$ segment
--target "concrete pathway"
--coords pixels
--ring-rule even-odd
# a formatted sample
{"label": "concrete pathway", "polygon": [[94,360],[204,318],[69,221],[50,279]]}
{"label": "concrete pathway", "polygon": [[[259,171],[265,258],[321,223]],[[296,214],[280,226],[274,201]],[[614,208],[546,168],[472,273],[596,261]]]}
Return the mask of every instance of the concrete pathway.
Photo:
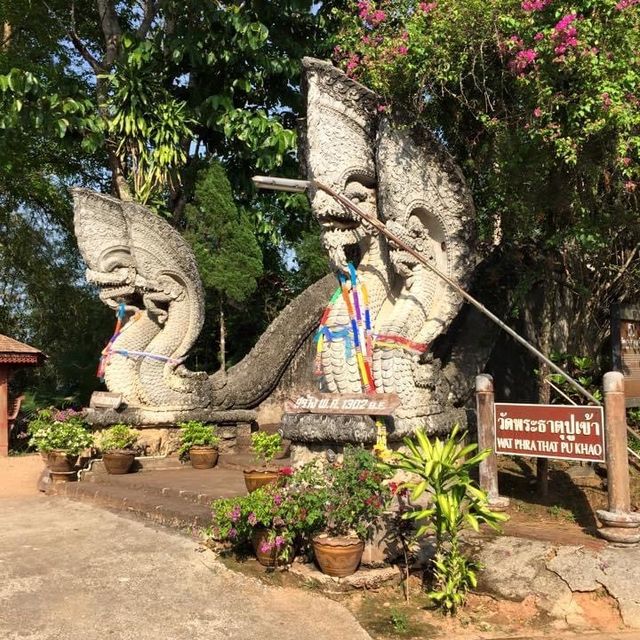
{"label": "concrete pathway", "polygon": [[268,587],[252,579],[227,570],[212,553],[186,537],[87,505],[56,497],[0,498],[0,637],[4,640],[83,640],[95,638],[121,640],[177,640],[199,638],[211,640],[262,640],[273,638],[280,640],[364,640],[370,637],[344,607],[319,595],[292,589]]}

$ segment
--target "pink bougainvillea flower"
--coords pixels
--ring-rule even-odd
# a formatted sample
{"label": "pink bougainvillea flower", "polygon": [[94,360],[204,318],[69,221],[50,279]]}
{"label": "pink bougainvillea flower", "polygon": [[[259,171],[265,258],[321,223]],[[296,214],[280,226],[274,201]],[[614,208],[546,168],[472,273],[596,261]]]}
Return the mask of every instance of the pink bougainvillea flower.
{"label": "pink bougainvillea flower", "polygon": [[434,10],[437,6],[437,2],[429,2],[431,3],[424,2],[420,2],[418,6],[419,9],[425,14],[427,14]]}
{"label": "pink bougainvillea flower", "polygon": [[622,163],[624,166],[628,166],[630,165],[632,161],[631,158],[627,157],[625,157],[621,159]]}
{"label": "pink bougainvillea flower", "polygon": [[274,496],[274,500],[273,498],[274,503],[276,506],[280,506],[282,503],[282,496],[278,494],[279,495]]}
{"label": "pink bougainvillea flower", "polygon": [[405,45],[399,45],[395,50],[395,52],[399,55],[403,55],[401,56],[407,55],[408,51],[408,47]]}
{"label": "pink bougainvillea flower", "polygon": [[359,13],[358,14],[361,19],[366,20],[368,17],[370,10],[370,6],[368,2],[364,1],[359,1],[357,7],[358,5],[358,9]]}
{"label": "pink bougainvillea flower", "polygon": [[263,553],[270,553],[273,548],[273,544],[269,542],[265,541],[260,544],[260,551]]}
{"label": "pink bougainvillea flower", "polygon": [[230,515],[230,517],[231,521],[235,523],[236,522],[240,519],[241,514],[241,510],[239,505],[235,505]]}
{"label": "pink bougainvillea flower", "polygon": [[570,14],[566,14],[554,27],[555,32],[561,32],[566,30],[571,23],[575,21],[578,17],[576,13],[572,13]]}
{"label": "pink bougainvillea flower", "polygon": [[372,6],[369,2],[362,0],[357,4],[358,12],[358,16],[369,26],[375,27],[385,21],[387,16],[385,11],[379,9],[373,10]]}
{"label": "pink bougainvillea flower", "polygon": [[518,75],[522,76],[535,61],[537,57],[537,52],[532,49],[526,49],[517,52],[514,59],[509,64],[509,68]]}
{"label": "pink bougainvillea flower", "polygon": [[534,117],[539,118],[541,117],[543,113],[541,108],[540,107],[536,107],[533,111],[533,113]]}
{"label": "pink bougainvillea flower", "polygon": [[621,11],[629,7],[640,3],[640,0],[620,0],[615,6],[616,10]]}
{"label": "pink bougainvillea flower", "polygon": [[575,13],[567,14],[558,21],[554,27],[553,39],[557,43],[553,50],[557,56],[563,56],[569,49],[578,45],[577,33],[577,29],[574,22],[582,18]]}
{"label": "pink bougainvillea flower", "polygon": [[228,537],[232,539],[235,539],[237,536],[237,531],[235,528],[231,528],[228,533]]}
{"label": "pink bougainvillea flower", "polygon": [[544,34],[541,32],[539,32],[534,35],[534,40],[536,41],[540,41],[544,38]]}
{"label": "pink bougainvillea flower", "polygon": [[257,523],[257,517],[254,512],[250,513],[247,519],[247,520],[251,526],[255,526]]}
{"label": "pink bougainvillea flower", "polygon": [[527,12],[531,12],[540,11],[547,7],[551,2],[553,0],[523,0],[521,4],[522,9]]}
{"label": "pink bougainvillea flower", "polygon": [[370,16],[370,21],[372,25],[376,26],[380,24],[386,20],[386,15],[385,11],[381,10],[375,10]]}
{"label": "pink bougainvillea flower", "polygon": [[626,191],[630,193],[635,192],[635,191],[637,187],[637,183],[633,181],[627,181],[624,186]]}
{"label": "pink bougainvillea flower", "polygon": [[358,68],[360,61],[360,56],[354,53],[349,56],[347,64],[346,71],[347,75],[352,75],[354,71]]}
{"label": "pink bougainvillea flower", "polygon": [[603,92],[601,95],[602,105],[605,110],[610,108],[612,101],[608,92]]}
{"label": "pink bougainvillea flower", "polygon": [[282,547],[285,543],[285,540],[283,536],[276,536],[275,540],[274,541],[275,547],[278,549]]}
{"label": "pink bougainvillea flower", "polygon": [[381,104],[377,106],[377,111],[383,113],[381,112],[385,112],[387,109],[387,105]]}
{"label": "pink bougainvillea flower", "polygon": [[294,471],[292,467],[288,466],[286,467],[281,467],[279,470],[279,474],[283,476],[292,476]]}

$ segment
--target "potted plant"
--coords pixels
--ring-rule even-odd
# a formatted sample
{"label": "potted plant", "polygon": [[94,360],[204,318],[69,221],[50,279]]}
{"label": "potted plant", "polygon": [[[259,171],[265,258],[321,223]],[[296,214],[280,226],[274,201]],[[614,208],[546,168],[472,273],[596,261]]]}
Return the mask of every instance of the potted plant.
{"label": "potted plant", "polygon": [[214,540],[230,544],[235,548],[251,545],[260,564],[271,567],[291,562],[297,548],[324,524],[324,500],[323,483],[317,468],[312,463],[295,472],[290,468],[280,475],[279,481],[261,486],[245,496],[215,500],[212,505],[213,518],[209,534]]}
{"label": "potted plant", "polygon": [[74,468],[80,453],[92,444],[92,437],[86,428],[83,413],[72,409],[58,410],[52,407],[38,411],[35,419],[30,422],[28,429],[30,436],[29,445],[35,447],[42,454],[46,455],[46,462],[54,480],[72,480],[74,473]]}
{"label": "potted plant", "polygon": [[136,442],[139,434],[137,430],[131,429],[128,425],[120,423],[113,425],[96,436],[94,445],[102,451],[102,458],[105,468],[109,474],[119,475],[128,473],[132,467],[135,457],[135,452],[132,447]]}
{"label": "potted plant", "polygon": [[313,537],[312,544],[315,557],[322,572],[331,576],[342,577],[352,574],[357,570],[364,550],[364,541],[376,520],[383,512],[390,497],[390,489],[382,483],[390,476],[390,471],[378,463],[372,454],[361,448],[345,447],[342,463],[331,466],[327,470],[326,486],[325,517],[326,526],[323,532]]}
{"label": "potted plant", "polygon": [[216,433],[214,426],[205,424],[199,421],[189,421],[180,424],[181,432],[181,446],[179,450],[180,457],[184,457],[188,454],[193,468],[198,469],[208,469],[214,467],[218,459],[218,445],[221,439]]}
{"label": "potted plant", "polygon": [[255,460],[259,467],[248,468],[243,471],[246,487],[250,493],[259,487],[277,480],[279,476],[279,467],[270,467],[269,465],[280,450],[282,445],[282,437],[277,433],[272,434],[262,431],[257,431],[251,435],[251,450]]}

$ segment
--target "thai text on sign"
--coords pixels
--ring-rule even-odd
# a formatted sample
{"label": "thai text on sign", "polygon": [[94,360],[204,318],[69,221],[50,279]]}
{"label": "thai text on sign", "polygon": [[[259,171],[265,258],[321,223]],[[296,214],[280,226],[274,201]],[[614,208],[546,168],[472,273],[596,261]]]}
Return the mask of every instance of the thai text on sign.
{"label": "thai text on sign", "polygon": [[605,462],[604,417],[602,407],[588,406],[495,403],[495,411],[496,453],[503,454],[582,461]]}
{"label": "thai text on sign", "polygon": [[400,400],[398,394],[345,394],[323,393],[307,393],[300,396],[294,401],[285,401],[285,413],[320,413],[366,415],[391,415],[400,404]]}

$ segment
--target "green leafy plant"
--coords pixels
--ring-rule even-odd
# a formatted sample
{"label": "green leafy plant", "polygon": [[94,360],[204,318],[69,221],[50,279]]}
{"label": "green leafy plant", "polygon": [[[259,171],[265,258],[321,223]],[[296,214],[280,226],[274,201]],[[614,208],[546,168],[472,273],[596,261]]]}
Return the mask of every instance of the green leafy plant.
{"label": "green leafy plant", "polygon": [[119,423],[112,426],[101,433],[96,435],[94,442],[95,446],[105,453],[117,450],[122,450],[131,449],[138,439],[139,431],[132,429],[126,424]]}
{"label": "green leafy plant", "polygon": [[364,539],[370,531],[376,519],[384,510],[391,497],[389,488],[382,482],[390,476],[389,468],[380,464],[370,452],[362,448],[347,446],[344,450],[342,463],[333,465],[327,469],[326,524],[327,533],[339,536],[355,535]]}
{"label": "green leafy plant", "polygon": [[73,409],[61,410],[52,407],[38,411],[35,418],[28,424],[28,432],[30,436],[29,445],[45,453],[54,450],[63,450],[72,455],[76,455],[92,444],[92,437],[86,427],[84,420],[84,414]]}
{"label": "green leafy plant", "polygon": [[241,547],[251,542],[252,537],[257,531],[266,530],[267,534],[261,548],[262,553],[268,553],[276,549],[280,560],[286,561],[291,558],[295,544],[303,543],[324,525],[324,502],[326,494],[326,485],[321,471],[315,464],[311,463],[294,472],[291,468],[283,468],[278,482],[261,487],[245,496],[217,500],[212,503],[213,518],[208,533],[213,539],[230,543],[235,547]]}
{"label": "green leafy plant", "polygon": [[181,434],[181,446],[179,450],[180,457],[186,455],[191,447],[196,446],[210,446],[217,447],[221,439],[216,433],[214,425],[208,425],[200,421],[189,421],[180,424]]}
{"label": "green leafy plant", "polygon": [[409,490],[411,500],[415,502],[426,493],[430,499],[427,507],[417,507],[404,513],[404,517],[418,522],[417,537],[435,534],[435,555],[433,561],[433,589],[429,593],[430,598],[447,612],[454,613],[464,603],[468,590],[477,584],[476,573],[479,567],[463,554],[460,547],[460,533],[466,526],[478,531],[481,522],[497,529],[499,523],[507,519],[505,515],[491,511],[488,505],[487,494],[479,488],[471,478],[471,471],[491,453],[488,449],[472,455],[477,448],[476,444],[464,445],[464,435],[460,435],[456,424],[446,442],[436,438],[432,443],[423,431],[417,431],[414,438],[405,438],[404,442],[409,451],[405,453],[399,452],[391,463],[392,467],[412,474],[418,478],[405,482],[400,486]]}
{"label": "green leafy plant", "polygon": [[403,634],[407,632],[409,627],[407,615],[404,613],[396,609],[392,609],[390,616],[390,622],[393,629],[395,633],[399,634]]}
{"label": "green leafy plant", "polygon": [[251,449],[254,455],[256,462],[266,465],[270,463],[280,450],[282,446],[282,438],[278,433],[270,434],[263,431],[256,431],[251,436]]}

